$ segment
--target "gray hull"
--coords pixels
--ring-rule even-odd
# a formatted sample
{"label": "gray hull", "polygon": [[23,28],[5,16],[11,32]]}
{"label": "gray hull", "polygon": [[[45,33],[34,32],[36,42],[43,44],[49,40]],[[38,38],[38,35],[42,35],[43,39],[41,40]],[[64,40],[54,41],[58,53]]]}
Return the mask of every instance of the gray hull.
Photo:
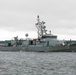
{"label": "gray hull", "polygon": [[24,48],[21,50],[25,51],[31,51],[44,52],[60,52],[61,51],[62,52],[69,51],[69,50],[68,46],[26,46],[28,47],[22,47]]}
{"label": "gray hull", "polygon": [[20,46],[16,47],[0,47],[0,51],[28,51],[33,52],[31,51],[36,52],[63,52],[76,51],[76,47],[72,46],[74,47],[62,46],[37,46],[33,45],[35,46],[30,46],[20,47],[22,46],[18,47]]}
{"label": "gray hull", "polygon": [[21,47],[0,47],[0,51],[20,51],[21,49]]}
{"label": "gray hull", "polygon": [[11,52],[16,51],[14,52],[19,51],[30,51],[39,52],[43,52],[48,51],[48,47],[38,46],[28,46],[24,47],[0,47],[0,51],[13,51]]}
{"label": "gray hull", "polygon": [[48,51],[48,47],[44,46],[29,46],[25,47],[21,50],[26,51],[33,51],[40,52],[44,52]]}
{"label": "gray hull", "polygon": [[57,46],[53,47],[55,46],[50,46],[49,49],[50,52],[69,52],[69,47],[67,46]]}

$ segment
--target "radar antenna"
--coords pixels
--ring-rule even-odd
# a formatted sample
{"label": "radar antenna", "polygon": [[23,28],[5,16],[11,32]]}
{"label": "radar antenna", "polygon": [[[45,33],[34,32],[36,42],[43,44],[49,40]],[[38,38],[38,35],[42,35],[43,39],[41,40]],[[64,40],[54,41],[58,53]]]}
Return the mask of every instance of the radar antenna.
{"label": "radar antenna", "polygon": [[37,23],[35,24],[38,31],[38,38],[40,38],[44,35],[46,34],[47,30],[46,31],[46,26],[44,24],[46,23],[44,21],[40,22],[40,19],[38,14],[37,19]]}

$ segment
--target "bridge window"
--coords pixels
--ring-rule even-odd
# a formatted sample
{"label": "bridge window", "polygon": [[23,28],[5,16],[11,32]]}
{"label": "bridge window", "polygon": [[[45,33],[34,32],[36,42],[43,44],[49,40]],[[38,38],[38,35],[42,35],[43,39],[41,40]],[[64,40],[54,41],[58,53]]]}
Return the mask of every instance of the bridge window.
{"label": "bridge window", "polygon": [[57,36],[42,36],[42,38],[57,38]]}

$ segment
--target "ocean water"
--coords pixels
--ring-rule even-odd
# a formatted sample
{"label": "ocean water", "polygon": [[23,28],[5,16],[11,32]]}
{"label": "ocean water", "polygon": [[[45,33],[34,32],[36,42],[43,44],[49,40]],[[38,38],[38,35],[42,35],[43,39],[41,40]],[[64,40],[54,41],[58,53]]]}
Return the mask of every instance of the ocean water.
{"label": "ocean water", "polygon": [[51,53],[47,52],[49,53],[39,52],[0,52],[0,75],[76,75],[76,53],[72,52],[49,52]]}

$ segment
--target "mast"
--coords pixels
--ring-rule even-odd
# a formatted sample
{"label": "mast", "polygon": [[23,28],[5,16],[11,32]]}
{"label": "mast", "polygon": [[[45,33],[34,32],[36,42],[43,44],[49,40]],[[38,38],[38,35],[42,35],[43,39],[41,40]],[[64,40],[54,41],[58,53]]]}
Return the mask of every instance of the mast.
{"label": "mast", "polygon": [[38,14],[37,19],[36,27],[38,31],[38,38],[41,38],[44,34],[45,36],[47,29],[46,31],[46,26],[44,24],[46,23],[44,21],[40,22],[40,19]]}

